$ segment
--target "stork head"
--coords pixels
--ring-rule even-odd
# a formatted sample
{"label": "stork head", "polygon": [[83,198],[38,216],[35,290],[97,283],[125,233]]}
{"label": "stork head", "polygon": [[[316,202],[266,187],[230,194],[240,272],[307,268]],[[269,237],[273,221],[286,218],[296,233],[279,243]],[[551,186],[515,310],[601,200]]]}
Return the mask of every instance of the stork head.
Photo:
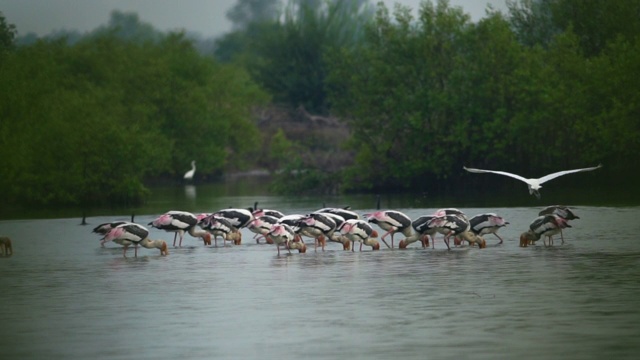
{"label": "stork head", "polygon": [[207,245],[211,245],[211,234],[209,233],[205,233],[207,234],[202,235],[202,241],[203,241],[205,246]]}
{"label": "stork head", "polygon": [[164,255],[164,256],[169,255],[167,243],[164,241],[162,241],[160,247],[160,252],[161,256]]}
{"label": "stork head", "polygon": [[351,248],[351,241],[347,240],[349,239],[344,239],[342,242],[343,246],[343,250],[350,250]]}
{"label": "stork head", "polygon": [[374,240],[370,240],[370,245],[371,243],[372,250],[380,250],[380,245],[378,241]]}

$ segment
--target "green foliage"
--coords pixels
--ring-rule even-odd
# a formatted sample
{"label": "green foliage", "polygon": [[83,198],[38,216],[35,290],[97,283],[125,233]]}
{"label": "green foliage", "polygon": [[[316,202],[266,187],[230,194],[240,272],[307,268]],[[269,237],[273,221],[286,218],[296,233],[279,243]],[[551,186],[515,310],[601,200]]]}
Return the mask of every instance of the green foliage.
{"label": "green foliage", "polygon": [[252,76],[267,90],[272,94],[275,102],[289,105],[295,108],[301,105],[313,113],[329,113],[324,83],[327,71],[324,56],[329,50],[351,45],[360,39],[364,25],[370,18],[370,12],[366,1],[337,0],[329,1],[314,1],[290,0],[280,18],[267,21],[263,19],[244,25],[243,29],[229,34],[218,42],[217,56],[222,59],[239,61],[250,69]]}
{"label": "green foliage", "polygon": [[284,163],[295,155],[294,149],[294,144],[289,140],[287,138],[283,130],[280,128],[273,136],[269,147],[270,151],[269,158],[271,164],[275,164],[277,166]]}
{"label": "green foliage", "polygon": [[[627,13],[637,13],[636,3],[563,1],[526,1],[511,4],[511,18],[494,12],[474,25],[462,11],[441,0],[436,3],[423,2],[415,21],[408,9],[397,5],[392,16],[386,7],[381,5],[363,43],[351,48],[337,49],[327,57],[331,70],[327,77],[330,102],[333,110],[350,125],[353,135],[349,145],[357,154],[355,165],[345,171],[345,189],[419,189],[461,177],[461,166],[475,166],[535,175],[560,169],[610,163],[610,168],[618,174],[638,172],[639,168],[630,153],[638,151],[637,131],[640,124],[638,113],[638,32],[631,31],[639,22],[624,28],[612,25],[629,23]],[[596,31],[598,23],[584,14],[592,14],[607,24],[601,33]],[[541,24],[551,24],[548,29],[535,28]],[[583,21],[578,29],[573,25],[574,21]],[[606,12],[612,6],[620,7]]]}
{"label": "green foliage", "polygon": [[143,183],[147,177],[164,175],[179,177],[192,159],[198,160],[200,174],[212,174],[242,161],[242,156],[252,151],[257,143],[257,132],[250,119],[251,106],[265,102],[267,98],[243,70],[227,65],[221,65],[198,54],[183,34],[170,34],[157,42],[134,42],[123,40],[108,31],[99,36],[90,36],[70,47],[64,40],[42,41],[23,47],[8,55],[0,73],[0,153],[4,175],[0,180],[0,195],[5,199],[43,204],[131,203],[141,201],[147,193]]}
{"label": "green foliage", "polygon": [[17,32],[15,25],[7,22],[2,12],[0,12],[0,61],[7,51],[8,52],[14,49],[15,44],[14,43]]}

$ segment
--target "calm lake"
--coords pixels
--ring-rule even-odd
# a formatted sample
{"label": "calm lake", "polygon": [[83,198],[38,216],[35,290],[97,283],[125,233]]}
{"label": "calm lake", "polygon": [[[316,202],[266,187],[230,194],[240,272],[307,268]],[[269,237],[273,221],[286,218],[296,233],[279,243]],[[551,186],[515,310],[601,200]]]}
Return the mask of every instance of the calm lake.
{"label": "calm lake", "polygon": [[[76,210],[41,209],[21,218],[0,220],[0,234],[13,238],[15,255],[0,258],[0,352],[2,359],[360,359],[637,359],[640,355],[640,240],[640,207],[617,198],[608,202],[605,194],[588,196],[544,189],[541,201],[529,196],[524,185],[520,192],[498,199],[488,195],[458,199],[421,194],[380,197],[381,207],[402,211],[414,219],[442,207],[458,207],[470,216],[484,212],[496,212],[511,223],[498,233],[506,240],[501,246],[493,235],[487,235],[487,249],[461,247],[448,251],[438,235],[435,249],[421,249],[417,243],[405,250],[343,251],[338,244],[329,243],[325,251],[277,255],[275,245],[256,244],[248,230],[243,230],[243,245],[210,248],[186,234],[182,248],[169,248],[170,256],[162,257],[157,250],[139,249],[138,258],[122,256],[122,248],[113,243],[102,249],[92,227],[100,223],[131,218],[145,225],[166,210],[209,212],[228,207],[251,207],[257,200],[260,207],[277,209],[285,213],[306,213],[325,206],[347,206],[361,214],[376,209],[376,196],[315,197],[309,196],[286,197],[268,196],[258,184],[237,184],[155,188],[153,201],[133,209],[91,209],[87,215],[88,226],[80,226],[81,214]],[[540,240],[536,246],[520,249],[517,239],[544,206],[560,203],[571,205],[579,217],[564,234],[565,243],[546,248]],[[153,229],[150,238],[170,241],[174,235]]]}

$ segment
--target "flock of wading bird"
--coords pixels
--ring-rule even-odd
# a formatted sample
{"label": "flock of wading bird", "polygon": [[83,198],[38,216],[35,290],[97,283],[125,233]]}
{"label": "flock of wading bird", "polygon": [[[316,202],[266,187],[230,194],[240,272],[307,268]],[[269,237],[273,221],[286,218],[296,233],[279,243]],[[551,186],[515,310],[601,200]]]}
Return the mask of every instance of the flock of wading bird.
{"label": "flock of wading bird", "polygon": [[[487,247],[483,235],[494,234],[502,244],[503,240],[496,231],[510,223],[496,213],[482,213],[469,218],[461,211],[454,208],[440,209],[433,214],[421,216],[414,220],[397,210],[381,210],[361,216],[348,208],[323,208],[305,215],[297,214],[286,215],[277,210],[259,209],[255,203],[253,209],[233,208],[197,215],[182,211],[169,211],[148,224],[152,227],[174,233],[173,245],[181,246],[185,233],[203,240],[205,246],[212,244],[212,238],[217,248],[219,236],[225,246],[227,241],[239,246],[242,241],[241,229],[246,228],[255,233],[254,238],[258,244],[262,238],[267,244],[276,244],[278,256],[282,245],[290,254],[292,249],[304,253],[307,248],[302,236],[313,239],[315,252],[320,246],[323,252],[327,241],[341,243],[344,250],[355,250],[355,243],[359,242],[361,252],[363,244],[379,251],[378,233],[370,224],[374,224],[386,232],[379,239],[389,248],[394,248],[394,233],[400,233],[406,237],[398,243],[399,248],[405,248],[411,243],[420,241],[423,248],[435,245],[435,234],[444,234],[444,242],[450,251],[450,238],[454,237],[454,245],[460,245],[466,240],[470,246]],[[542,238],[545,246],[553,246],[553,236],[559,233],[564,244],[562,229],[569,227],[568,221],[578,219],[574,212],[566,206],[554,205],[543,209],[520,237],[520,246],[525,247]],[[121,221],[101,224],[92,231],[102,235],[101,246],[110,240],[124,247],[123,253],[125,257],[129,246],[134,245],[136,257],[138,246],[160,250],[161,255],[169,255],[166,241],[148,239],[149,230],[138,223]],[[527,178],[507,172],[463,167],[467,171],[474,173],[490,173],[507,176],[525,182],[530,193],[540,199],[541,184],[563,175],[599,169],[600,165],[594,167],[560,171],[538,178]],[[185,179],[192,179],[195,172],[195,160],[191,170],[185,175]],[[384,239],[390,235],[391,245]]]}
{"label": "flock of wading bird", "polygon": [[[451,237],[456,247],[467,241],[471,246],[486,247],[485,235],[494,234],[501,244],[503,240],[497,233],[499,229],[509,224],[504,218],[494,213],[482,213],[469,218],[460,210],[453,208],[440,209],[433,214],[421,216],[413,220],[404,213],[394,210],[380,210],[361,216],[347,208],[323,208],[308,214],[292,214],[286,215],[279,211],[270,209],[259,209],[255,208],[238,208],[223,209],[213,213],[197,214],[181,211],[169,211],[147,224],[155,228],[174,233],[173,246],[181,247],[185,233],[202,240],[205,246],[218,246],[218,236],[225,247],[227,241],[239,246],[242,242],[242,229],[246,228],[255,234],[253,238],[257,243],[276,244],[278,256],[282,247],[290,253],[294,249],[303,254],[307,249],[303,237],[314,239],[314,251],[324,250],[327,241],[341,243],[344,250],[354,251],[357,242],[360,252],[364,244],[374,250],[379,250],[378,231],[374,229],[373,224],[386,232],[379,238],[388,248],[395,248],[394,234],[399,233],[405,237],[397,244],[401,250],[415,242],[420,242],[423,248],[435,247],[435,235],[444,234],[443,240],[449,250]],[[138,246],[160,250],[161,255],[168,255],[168,246],[164,240],[150,240],[148,228],[136,223],[119,221],[97,225],[92,232],[102,235],[101,246],[110,240],[123,246],[123,254],[126,258],[127,247],[134,246],[136,257]],[[553,245],[553,235],[562,233],[562,229],[569,227],[568,221],[580,218],[567,206],[554,205],[543,209],[520,238],[520,246],[527,246],[542,238],[545,245]],[[390,245],[385,238],[390,238]]]}
{"label": "flock of wading bird", "polygon": [[[461,211],[455,208],[441,209],[430,215],[421,216],[413,220],[401,212],[393,210],[376,211],[362,216],[348,208],[324,208],[305,215],[296,214],[286,215],[276,210],[258,209],[255,203],[253,208],[224,209],[210,214],[194,214],[182,211],[169,211],[148,224],[155,228],[175,233],[173,245],[181,246],[185,233],[203,240],[205,245],[212,245],[212,237],[217,248],[219,236],[225,246],[227,241],[239,246],[242,241],[241,229],[246,228],[255,233],[254,238],[258,244],[262,238],[267,244],[276,244],[279,256],[281,245],[289,252],[296,249],[301,253],[307,252],[303,237],[313,238],[315,251],[319,247],[324,250],[327,241],[341,243],[344,250],[354,250],[356,241],[360,243],[359,251],[365,245],[379,251],[378,233],[370,224],[374,224],[386,232],[379,239],[389,248],[394,248],[394,233],[400,233],[406,237],[398,243],[400,249],[420,240],[422,247],[435,246],[435,234],[443,234],[446,246],[450,250],[450,238],[454,237],[454,245],[460,245],[465,241],[480,248],[487,247],[483,235],[494,234],[502,244],[503,240],[496,231],[510,223],[495,213],[482,213],[469,218]],[[160,250],[161,255],[169,255],[167,243],[163,240],[150,240],[148,228],[133,222],[119,221],[101,224],[93,229],[94,233],[102,235],[101,246],[110,241],[122,245],[125,258],[128,247],[133,245],[136,258],[138,246]],[[553,246],[553,236],[559,233],[564,244],[562,229],[569,227],[568,221],[580,218],[567,206],[554,205],[543,209],[531,223],[528,230],[520,235],[520,246],[525,247],[542,238],[545,246]],[[530,193],[540,198],[539,191],[542,183],[567,174],[600,169],[600,165],[594,167],[561,171],[538,178],[527,178],[507,172],[463,167],[471,173],[491,173],[511,177],[526,183]],[[0,256],[13,256],[12,239],[0,235]],[[184,175],[185,180],[192,179],[195,172],[195,161],[191,162],[192,169]],[[390,235],[391,245],[384,239]]]}

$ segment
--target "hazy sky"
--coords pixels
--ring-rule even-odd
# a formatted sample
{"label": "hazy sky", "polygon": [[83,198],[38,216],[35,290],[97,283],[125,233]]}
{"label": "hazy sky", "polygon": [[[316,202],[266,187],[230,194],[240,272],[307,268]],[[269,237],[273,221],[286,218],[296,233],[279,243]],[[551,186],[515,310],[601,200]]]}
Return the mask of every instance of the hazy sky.
{"label": "hazy sky", "polygon": [[[40,36],[48,34],[55,30],[77,30],[81,32],[89,31],[107,23],[113,10],[137,13],[142,21],[147,22],[162,31],[182,29],[198,33],[206,37],[217,36],[229,31],[231,26],[225,15],[228,9],[234,5],[237,0],[0,0],[0,10],[8,22],[16,25],[19,36],[32,32]],[[505,11],[505,0],[449,0],[452,6],[462,6],[465,12],[470,14],[473,20],[477,20],[485,15],[486,4],[491,3],[497,9]],[[388,7],[392,9],[395,2],[417,9],[422,0],[384,0]],[[371,1],[374,5],[377,0]]]}

